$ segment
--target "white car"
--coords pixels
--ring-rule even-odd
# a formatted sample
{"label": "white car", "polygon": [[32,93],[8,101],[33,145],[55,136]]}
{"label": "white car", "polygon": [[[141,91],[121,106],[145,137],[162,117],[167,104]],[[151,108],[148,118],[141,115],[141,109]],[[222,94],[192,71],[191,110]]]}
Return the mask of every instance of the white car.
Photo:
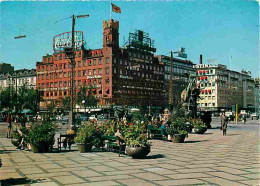
{"label": "white car", "polygon": [[259,119],[259,115],[258,117],[257,113],[252,113],[251,116],[252,121],[254,118],[257,120]]}
{"label": "white car", "polygon": [[97,120],[96,116],[95,115],[91,115],[89,118],[89,120]]}

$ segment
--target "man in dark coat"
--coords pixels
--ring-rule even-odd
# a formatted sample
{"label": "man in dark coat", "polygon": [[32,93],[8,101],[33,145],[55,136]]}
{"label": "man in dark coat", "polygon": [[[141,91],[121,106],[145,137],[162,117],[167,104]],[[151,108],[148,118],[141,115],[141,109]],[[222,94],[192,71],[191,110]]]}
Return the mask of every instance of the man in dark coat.
{"label": "man in dark coat", "polygon": [[226,135],[227,127],[228,120],[224,113],[222,113],[221,118],[221,126],[223,131],[223,135]]}

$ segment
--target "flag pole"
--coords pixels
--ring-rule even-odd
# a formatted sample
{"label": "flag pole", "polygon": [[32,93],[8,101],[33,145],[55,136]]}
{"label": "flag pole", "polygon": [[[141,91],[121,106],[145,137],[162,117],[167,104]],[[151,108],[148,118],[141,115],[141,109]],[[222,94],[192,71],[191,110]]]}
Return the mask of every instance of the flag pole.
{"label": "flag pole", "polygon": [[112,2],[110,5],[110,20],[112,20]]}

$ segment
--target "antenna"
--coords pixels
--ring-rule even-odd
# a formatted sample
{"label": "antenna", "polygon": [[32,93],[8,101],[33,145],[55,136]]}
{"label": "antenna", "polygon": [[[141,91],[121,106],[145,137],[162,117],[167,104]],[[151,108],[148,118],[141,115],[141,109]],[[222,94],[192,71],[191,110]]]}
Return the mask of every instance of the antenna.
{"label": "antenna", "polygon": [[14,37],[14,39],[18,39],[25,38],[27,36],[25,35],[21,35],[21,27],[19,30],[19,36]]}

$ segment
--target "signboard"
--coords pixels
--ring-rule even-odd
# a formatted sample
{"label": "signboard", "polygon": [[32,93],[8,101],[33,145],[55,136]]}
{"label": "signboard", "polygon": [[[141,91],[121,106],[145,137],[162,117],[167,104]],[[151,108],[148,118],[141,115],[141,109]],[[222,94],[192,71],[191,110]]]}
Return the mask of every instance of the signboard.
{"label": "signboard", "polygon": [[[67,48],[72,47],[72,32],[66,32],[55,36],[53,39],[53,48],[54,52],[59,52],[64,50],[64,48]],[[78,49],[82,47],[83,43],[83,32],[81,31],[75,31],[74,34],[74,49]]]}

